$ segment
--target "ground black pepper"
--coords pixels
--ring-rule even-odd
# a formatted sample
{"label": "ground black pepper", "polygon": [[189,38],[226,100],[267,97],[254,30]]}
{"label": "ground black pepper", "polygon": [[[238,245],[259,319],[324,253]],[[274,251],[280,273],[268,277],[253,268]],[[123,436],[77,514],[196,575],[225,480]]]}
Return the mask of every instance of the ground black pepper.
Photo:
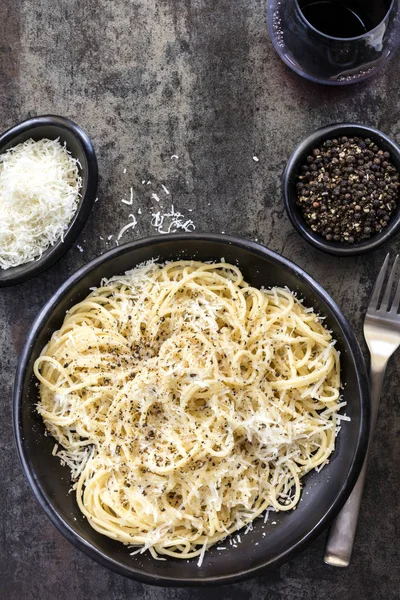
{"label": "ground black pepper", "polygon": [[400,175],[392,163],[390,153],[382,149],[370,138],[363,139],[358,137],[343,137],[336,139],[327,139],[319,148],[315,148],[302,167],[297,184],[297,204],[301,209],[304,219],[311,229],[329,241],[343,242],[351,244],[366,240],[386,227],[397,206],[400,193]]}

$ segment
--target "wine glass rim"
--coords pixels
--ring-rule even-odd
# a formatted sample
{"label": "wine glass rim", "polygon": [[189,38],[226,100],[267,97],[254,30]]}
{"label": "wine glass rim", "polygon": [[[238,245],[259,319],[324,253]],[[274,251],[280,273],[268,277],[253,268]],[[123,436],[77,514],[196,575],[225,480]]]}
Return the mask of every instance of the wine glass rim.
{"label": "wine glass rim", "polygon": [[302,19],[304,20],[311,29],[323,37],[329,40],[342,41],[355,41],[363,39],[372,34],[380,27],[387,17],[392,10],[394,5],[397,0],[391,0],[390,4],[385,15],[381,21],[372,29],[365,33],[361,35],[349,38],[345,38],[327,35],[312,25],[305,16],[301,8],[298,0],[294,0]]}

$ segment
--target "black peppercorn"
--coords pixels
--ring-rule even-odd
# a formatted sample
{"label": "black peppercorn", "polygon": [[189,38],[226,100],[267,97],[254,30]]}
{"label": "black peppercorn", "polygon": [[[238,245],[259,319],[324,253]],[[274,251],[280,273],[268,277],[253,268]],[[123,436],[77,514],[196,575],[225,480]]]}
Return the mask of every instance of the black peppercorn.
{"label": "black peppercorn", "polygon": [[307,156],[306,163],[301,168],[297,183],[297,203],[301,210],[304,218],[313,231],[319,234],[329,241],[345,242],[351,244],[365,240],[387,226],[397,206],[400,193],[400,175],[391,161],[390,153],[379,148],[370,138],[362,139],[357,137],[349,138],[344,136],[339,139],[327,140]]}

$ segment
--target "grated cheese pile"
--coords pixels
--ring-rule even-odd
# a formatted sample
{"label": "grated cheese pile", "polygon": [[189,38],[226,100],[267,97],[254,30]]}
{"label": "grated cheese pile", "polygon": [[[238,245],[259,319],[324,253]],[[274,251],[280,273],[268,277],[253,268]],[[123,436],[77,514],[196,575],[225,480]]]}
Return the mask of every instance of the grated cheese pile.
{"label": "grated cheese pile", "polygon": [[7,269],[29,262],[40,257],[47,248],[62,238],[77,208],[82,182],[79,172],[79,163],[58,140],[43,139],[36,141],[30,139],[0,154],[0,268]]}

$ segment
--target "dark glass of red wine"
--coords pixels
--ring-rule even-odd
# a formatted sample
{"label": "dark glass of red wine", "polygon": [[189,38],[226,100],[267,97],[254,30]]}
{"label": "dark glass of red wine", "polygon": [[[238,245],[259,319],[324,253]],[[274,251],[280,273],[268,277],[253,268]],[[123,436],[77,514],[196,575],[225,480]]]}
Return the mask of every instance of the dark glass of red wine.
{"label": "dark glass of red wine", "polygon": [[268,0],[268,22],[270,34],[276,50],[283,60],[300,75],[317,82],[335,85],[342,85],[359,81],[372,76],[388,62],[400,45],[400,0]]}

